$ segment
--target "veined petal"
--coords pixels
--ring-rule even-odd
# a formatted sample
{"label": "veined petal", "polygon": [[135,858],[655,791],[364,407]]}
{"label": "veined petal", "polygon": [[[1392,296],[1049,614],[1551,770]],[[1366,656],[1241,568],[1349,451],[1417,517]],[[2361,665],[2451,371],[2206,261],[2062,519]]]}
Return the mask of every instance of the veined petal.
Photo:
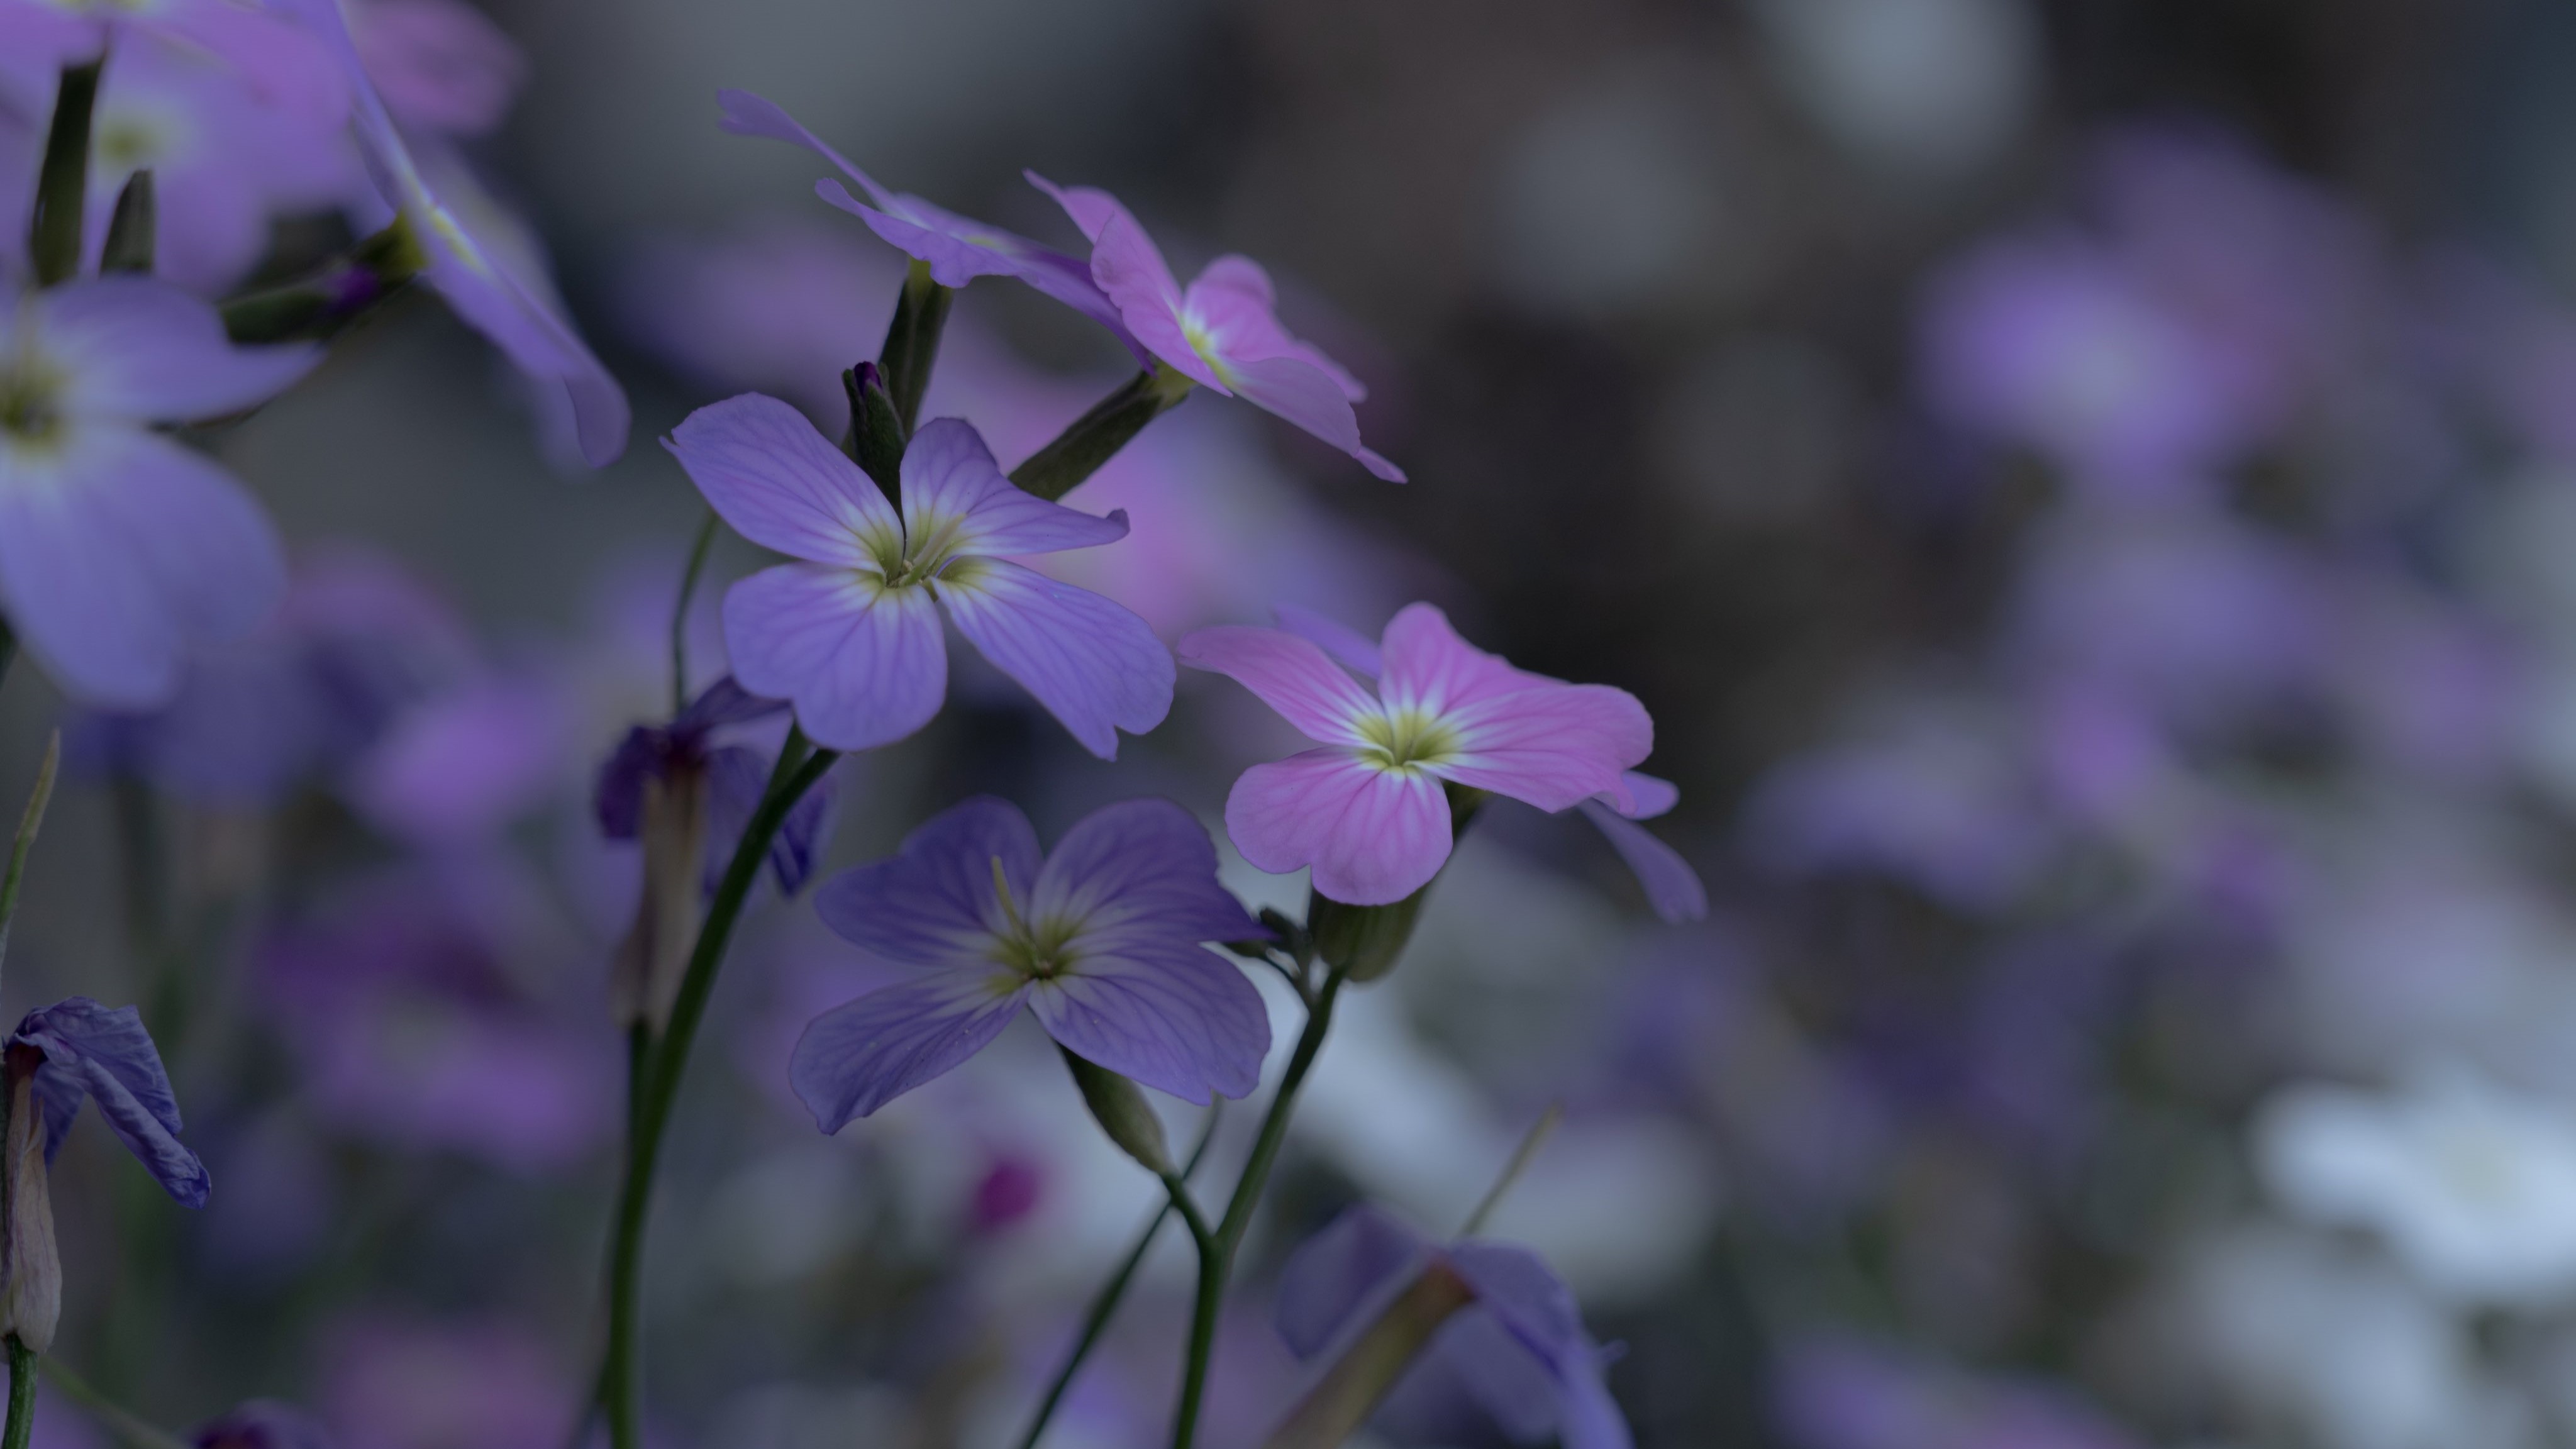
{"label": "veined petal", "polygon": [[862,996],[813,1020],[791,1054],[790,1083],[827,1135],[870,1114],[894,1098],[954,1068],[996,1038],[1022,1006],[1031,989],[1018,974],[996,967],[983,972],[950,971]]}
{"label": "veined petal", "polygon": [[1168,713],[1176,674],[1171,654],[1142,619],[1113,601],[1002,559],[967,557],[955,562],[935,583],[950,618],[983,656],[1028,691],[1090,751],[1104,759],[1115,759],[1118,729],[1141,735],[1158,726]]}
{"label": "veined petal", "polygon": [[1211,262],[1186,290],[1184,307],[1202,329],[1209,346],[1227,359],[1248,361],[1272,357],[1289,357],[1304,361],[1330,377],[1352,404],[1365,400],[1368,391],[1353,375],[1321,350],[1288,333],[1275,317],[1275,290],[1264,268],[1248,257],[1230,253]]}
{"label": "veined petal", "polygon": [[817,745],[843,751],[870,749],[908,737],[935,717],[945,697],[945,646],[935,607],[923,588],[885,589],[877,575],[847,568],[799,562],[775,567],[735,583],[722,611],[727,648],[737,678],[755,693],[791,700],[798,723]]}
{"label": "veined petal", "polygon": [[1036,834],[1017,807],[993,797],[975,797],[950,808],[908,834],[896,856],[842,872],[818,888],[815,899],[819,918],[845,940],[889,961],[924,966],[980,965],[993,961],[996,938],[1010,927],[994,892],[993,863],[997,858],[1023,911],[1032,899],[1042,864]]}
{"label": "veined petal", "polygon": [[906,449],[901,467],[904,522],[908,537],[916,541],[941,540],[952,553],[1024,556],[1116,542],[1129,532],[1123,510],[1103,518],[1034,497],[1007,480],[978,431],[959,418],[939,418],[922,425]]}
{"label": "veined petal", "polygon": [[1513,694],[1490,697],[1443,715],[1459,741],[1455,755],[1433,767],[1448,779],[1515,798],[1550,811],[1562,810],[1598,794],[1624,795],[1622,772],[1652,751],[1652,725],[1642,705],[1626,692],[1608,686],[1550,684]]}
{"label": "veined petal", "polygon": [[756,93],[737,89],[720,89],[721,129],[733,134],[774,139],[805,148],[825,158],[863,188],[880,207],[888,206],[893,195],[837,151],[793,119],[783,108]]}
{"label": "veined petal", "polygon": [[1271,609],[1280,628],[1315,643],[1334,660],[1360,676],[1375,681],[1383,674],[1384,663],[1382,652],[1377,642],[1338,621],[1316,611],[1290,604],[1276,603]]}
{"label": "veined petal", "polygon": [[1413,603],[1398,612],[1382,632],[1384,671],[1380,689],[1391,707],[1414,708],[1437,716],[1498,695],[1513,694],[1565,682],[1519,669],[1497,655],[1476,648],[1459,636],[1440,609],[1428,603]]}
{"label": "veined petal", "polygon": [[1357,418],[1341,383],[1333,375],[1301,356],[1281,356],[1227,361],[1221,372],[1231,392],[1352,456],[1377,477],[1389,482],[1406,482],[1403,470],[1362,443]]}
{"label": "veined petal", "polygon": [[1583,801],[1577,807],[1604,835],[1635,876],[1659,918],[1673,924],[1706,918],[1708,907],[1705,887],[1692,867],[1671,846],[1596,798]]}
{"label": "veined petal", "polygon": [[1331,899],[1355,905],[1392,904],[1432,881],[1453,847],[1451,814],[1439,780],[1416,770],[1379,770],[1345,749],[1327,747],[1248,769],[1231,790],[1225,815],[1228,834],[1246,860],[1260,870],[1281,874],[1312,866],[1314,888]]}
{"label": "veined petal", "polygon": [[286,589],[283,550],[271,525],[252,498],[215,462],[154,433],[74,424],[59,453],[37,461],[26,450],[0,446],[0,597],[23,639],[66,690],[85,703],[132,710],[157,706],[175,692],[185,649],[246,633],[274,608]]}
{"label": "veined petal", "polygon": [[1183,292],[1157,246],[1130,213],[1107,192],[1087,187],[1062,188],[1031,172],[1030,181],[1058,201],[1093,244],[1090,265],[1091,278],[1117,310],[1128,331],[1147,352],[1203,385],[1225,394],[1231,390],[1193,345],[1181,319]]}
{"label": "veined petal", "polygon": [[1309,738],[1325,744],[1359,745],[1366,741],[1355,722],[1382,712],[1379,702],[1365,691],[1317,645],[1297,635],[1278,630],[1238,626],[1219,626],[1194,631],[1178,642],[1178,657],[1191,667],[1224,674],[1242,684]]}
{"label": "veined petal", "polygon": [[218,314],[209,304],[167,283],[140,276],[117,276],[81,281],[30,296],[22,305],[33,311],[37,347],[64,365],[70,376],[64,410],[74,415],[144,422],[195,420],[244,409],[278,394],[308,372],[323,356],[319,345],[237,347],[229,342]]}
{"label": "veined petal", "polygon": [[1178,944],[1264,938],[1268,934],[1217,881],[1217,855],[1207,831],[1188,811],[1167,799],[1142,798],[1120,802],[1091,813],[1063,836],[1041,872],[1028,909],[1032,918],[1081,922],[1077,944],[1138,937]]}
{"label": "veined petal", "polygon": [[27,1015],[14,1038],[34,1045],[46,1056],[34,1086],[46,1118],[48,1162],[59,1148],[84,1095],[95,1102],[109,1127],[176,1200],[192,1208],[204,1205],[209,1180],[197,1156],[175,1139],[183,1123],[159,1054],[134,1007],[110,1009],[87,997],[74,997]]}
{"label": "veined petal", "polygon": [[1255,1089],[1270,1040],[1269,1020],[1259,994],[1236,965],[1195,944],[1149,946],[1139,943],[1115,955],[1085,956],[1062,975],[1036,982],[1028,1003],[1052,1037],[1079,1056],[1140,1083],[1204,1106],[1213,1094],[1242,1098]]}
{"label": "veined petal", "polygon": [[[695,410],[664,442],[710,504],[739,534],[762,546],[815,562],[876,567],[866,540],[900,538],[900,523],[879,488],[790,405],[759,393],[748,393]],[[756,693],[768,692],[745,677],[743,682]]]}

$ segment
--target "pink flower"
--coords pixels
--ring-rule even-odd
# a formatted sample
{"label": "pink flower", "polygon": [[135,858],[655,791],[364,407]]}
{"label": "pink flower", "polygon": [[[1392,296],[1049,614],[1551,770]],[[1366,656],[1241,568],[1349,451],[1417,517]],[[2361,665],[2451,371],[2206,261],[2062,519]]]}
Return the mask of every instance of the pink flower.
{"label": "pink flower", "polygon": [[1392,619],[1381,642],[1383,671],[1374,697],[1313,641],[1282,630],[1230,626],[1197,631],[1180,642],[1181,661],[1237,679],[1322,747],[1246,771],[1231,791],[1226,814],[1228,834],[1248,862],[1268,872],[1311,867],[1318,892],[1344,903],[1370,905],[1398,902],[1431,881],[1450,855],[1453,822],[1442,782],[1501,794],[1555,812],[1603,795],[1626,813],[1639,808],[1624,774],[1652,751],[1652,723],[1637,699],[1613,687],[1573,684],[1525,672],[1462,641],[1437,607],[1416,602]]}

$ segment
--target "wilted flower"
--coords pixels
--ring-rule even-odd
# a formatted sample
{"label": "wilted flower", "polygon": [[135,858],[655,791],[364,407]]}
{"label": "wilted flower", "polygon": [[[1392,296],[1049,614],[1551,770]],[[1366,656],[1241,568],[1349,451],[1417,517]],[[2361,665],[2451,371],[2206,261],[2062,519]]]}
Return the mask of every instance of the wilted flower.
{"label": "wilted flower", "polygon": [[1009,561],[1009,556],[1097,546],[1125,535],[1125,514],[1099,518],[1034,498],[1010,484],[973,428],[958,419],[934,419],[913,436],[901,465],[901,514],[862,471],[787,403],[748,394],[697,410],[665,442],[716,511],[744,537],[799,559],[733,585],[724,607],[726,641],[737,679],[754,694],[791,700],[805,733],[824,748],[861,751],[908,737],[935,717],[946,695],[946,660],[937,604],[986,658],[1029,691],[1094,754],[1114,759],[1119,729],[1142,734],[1160,723],[1169,709],[1174,673],[1170,654],[1140,619],[1117,604]]}
{"label": "wilted flower", "polygon": [[1237,679],[1322,747],[1245,772],[1229,794],[1227,831],[1248,862],[1280,874],[1312,865],[1316,890],[1336,901],[1369,906],[1399,901],[1432,880],[1450,854],[1453,824],[1442,782],[1499,793],[1556,812],[1603,795],[1626,813],[1642,806],[1623,774],[1651,752],[1652,723],[1633,696],[1608,686],[1576,685],[1523,671],[1462,641],[1436,606],[1417,602],[1398,613],[1384,631],[1382,675],[1374,698],[1312,641],[1286,631],[1232,626],[1196,631],[1178,646],[1184,662]]}
{"label": "wilted flower", "polygon": [[817,909],[832,930],[884,960],[923,971],[919,980],[871,993],[815,1019],[794,1051],[790,1080],[827,1133],[958,1065],[994,1039],[1026,1006],[1062,1047],[1099,1067],[1196,1103],[1252,1092],[1271,1036],[1261,998],[1237,966],[1200,943],[1260,939],[1267,934],[1217,882],[1215,848],[1198,822],[1171,802],[1140,798],[1103,808],[1077,823],[1042,862],[1035,831],[1017,807],[983,797],[951,808],[909,835],[897,857],[839,875],[817,891]]}
{"label": "wilted flower", "polygon": [[182,658],[191,647],[245,634],[275,606],[285,587],[285,565],[276,533],[250,496],[219,465],[152,430],[152,424],[217,416],[262,402],[300,378],[320,357],[313,347],[235,348],[212,308],[168,283],[118,276],[19,295],[0,337],[0,596],[18,633],[68,692],[85,703],[128,708],[157,706],[177,689]]}

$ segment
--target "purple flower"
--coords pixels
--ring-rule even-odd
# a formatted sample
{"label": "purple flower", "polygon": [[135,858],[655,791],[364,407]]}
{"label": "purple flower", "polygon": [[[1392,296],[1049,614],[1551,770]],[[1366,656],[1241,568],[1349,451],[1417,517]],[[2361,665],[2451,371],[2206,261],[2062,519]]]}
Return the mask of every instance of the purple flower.
{"label": "purple flower", "polygon": [[1252,1092],[1271,1036],[1261,997],[1235,966],[1200,943],[1261,938],[1267,934],[1217,882],[1215,848],[1198,822],[1170,801],[1141,798],[1102,808],[1076,824],[1042,863],[1034,829],[1017,807],[979,797],[953,807],[908,836],[898,857],[843,873],[818,890],[817,911],[834,931],[878,957],[921,972],[917,980],[863,996],[815,1019],[792,1054],[790,1080],[825,1132],[832,1132],[956,1066],[994,1039],[1026,1005],[1062,1047],[1112,1072],[1196,1103]]}
{"label": "purple flower", "polygon": [[466,849],[490,841],[540,802],[558,797],[568,750],[566,704],[559,682],[548,678],[495,674],[463,680],[460,686],[414,704],[391,722],[349,770],[344,792],[360,816],[388,836],[428,851]]}
{"label": "purple flower", "polygon": [[257,6],[233,0],[160,0],[144,6],[125,0],[8,0],[0,5],[0,95],[39,115],[49,113],[59,69],[99,58],[114,34],[122,47],[140,34],[218,58],[245,78],[265,103],[322,125],[336,125],[348,108],[345,88],[315,40]]}
{"label": "purple flower", "polygon": [[524,80],[528,65],[518,47],[481,11],[458,0],[365,0],[350,7],[349,18],[356,48],[392,115],[403,125],[430,132],[467,136],[482,136],[497,127]]}
{"label": "purple flower", "polygon": [[459,160],[442,150],[413,152],[367,73],[336,0],[271,0],[297,17],[331,50],[351,91],[356,140],[382,204],[405,220],[426,260],[420,275],[466,323],[498,346],[534,387],[551,439],[595,468],[614,460],[624,452],[632,416],[623,390],[564,318],[531,236],[477,185]]}
{"label": "purple flower", "polygon": [[1241,397],[1354,457],[1380,479],[1405,482],[1403,470],[1363,445],[1352,404],[1367,396],[1358,380],[1317,348],[1290,335],[1276,319],[1273,284],[1258,263],[1237,254],[1218,257],[1184,292],[1156,245],[1124,206],[1105,191],[1083,187],[1063,188],[1031,172],[1028,179],[1055,198],[1092,242],[1091,276],[1116,307],[1131,334],[1162,363],[1221,394]]}
{"label": "purple flower", "polygon": [[868,194],[872,205],[856,200],[839,180],[818,180],[815,192],[829,203],[858,217],[884,241],[928,266],[937,284],[958,289],[980,275],[1012,276],[1109,328],[1147,367],[1153,357],[1128,330],[1120,309],[1093,279],[1093,270],[1074,258],[990,225],[946,211],[916,196],[890,192],[767,99],[748,91],[720,90],[723,129],[734,134],[770,138],[801,146],[829,160]]}
{"label": "purple flower", "polygon": [[1445,1270],[1464,1282],[1474,1301],[1449,1316],[1432,1337],[1425,1356],[1453,1374],[1511,1438],[1525,1442],[1556,1438],[1568,1449],[1628,1449],[1633,1438],[1603,1379],[1604,1353],[1585,1330],[1574,1295],[1535,1252],[1516,1245],[1473,1239],[1440,1246],[1373,1205],[1351,1207],[1293,1253],[1283,1267],[1275,1321],[1281,1336],[1299,1357],[1310,1360],[1353,1344],[1385,1307],[1426,1272]]}
{"label": "purple flower", "polygon": [[[1708,905],[1705,887],[1692,867],[1677,851],[1633,822],[1666,814],[1679,802],[1679,789],[1667,780],[1629,770],[1620,777],[1628,790],[1624,797],[1606,794],[1582,801],[1576,808],[1600,830],[1635,876],[1660,919],[1674,924],[1706,918]],[[1326,615],[1292,605],[1276,605],[1273,611],[1281,627],[1320,646],[1339,663],[1373,682],[1384,672],[1379,645]]]}
{"label": "purple flower", "polygon": [[110,1009],[87,997],[73,997],[27,1014],[9,1040],[13,1066],[21,1049],[34,1051],[41,1063],[34,1071],[33,1096],[42,1113],[45,1159],[50,1165],[85,1100],[94,1101],[108,1126],[176,1201],[193,1208],[203,1206],[211,1184],[199,1158],[176,1139],[183,1126],[176,1100],[156,1048],[134,1007]]}
{"label": "purple flower", "polygon": [[736,678],[753,694],[793,701],[799,725],[820,746],[847,751],[873,748],[913,735],[938,712],[946,692],[946,660],[937,604],[986,658],[1029,691],[1093,754],[1115,758],[1118,728],[1141,734],[1159,725],[1168,710],[1175,676],[1170,654],[1141,619],[1111,601],[1038,574],[1006,557],[1096,546],[1126,534],[1124,512],[1100,518],[1037,499],[1009,484],[974,428],[956,419],[934,419],[913,436],[901,466],[901,515],[857,466],[789,405],[764,395],[747,394],[695,411],[665,443],[718,513],[743,537],[801,560],[755,574],[731,587],[724,604],[725,635]]}
{"label": "purple flower", "polygon": [[276,605],[285,587],[284,557],[273,528],[247,493],[218,465],[151,429],[151,424],[216,416],[262,402],[299,378],[320,356],[311,347],[232,347],[213,308],[164,282],[120,276],[19,295],[0,334],[0,599],[20,636],[69,694],[87,703],[131,709],[158,705],[176,692],[182,658],[192,646],[244,635]]}
{"label": "purple flower", "polygon": [[1184,662],[1235,678],[1322,747],[1247,771],[1232,788],[1226,814],[1228,834],[1250,864],[1280,874],[1311,865],[1315,889],[1334,900],[1363,905],[1395,903],[1432,881],[1451,853],[1452,819],[1442,782],[1488,790],[1555,812],[1604,795],[1626,813],[1643,807],[1623,773],[1651,752],[1652,724],[1642,706],[1624,691],[1529,674],[1462,641],[1436,606],[1418,602],[1397,613],[1383,634],[1383,673],[1374,698],[1310,639],[1280,630],[1227,626],[1194,632],[1178,646]]}
{"label": "purple flower", "polygon": [[330,1449],[333,1441],[313,1417],[291,1405],[272,1400],[252,1400],[199,1427],[188,1440],[191,1449]]}
{"label": "purple flower", "polygon": [[1783,1354],[1775,1388],[1775,1412],[1788,1441],[1804,1449],[2098,1449],[2133,1449],[2138,1441],[2066,1393],[2037,1383],[1977,1378],[1859,1342],[1822,1338],[1794,1344]]}

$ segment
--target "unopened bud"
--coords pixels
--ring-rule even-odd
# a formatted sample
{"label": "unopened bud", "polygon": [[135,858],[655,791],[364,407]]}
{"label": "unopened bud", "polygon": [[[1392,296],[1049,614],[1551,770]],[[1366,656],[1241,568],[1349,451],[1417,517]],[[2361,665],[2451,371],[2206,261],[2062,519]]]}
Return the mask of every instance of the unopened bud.
{"label": "unopened bud", "polygon": [[900,508],[900,464],[908,442],[907,431],[895,400],[878,365],[873,362],[863,362],[844,373],[844,384],[851,411],[851,455],[894,505]]}
{"label": "unopened bud", "polygon": [[1162,1122],[1136,1083],[1067,1050],[1061,1051],[1090,1112],[1112,1142],[1149,1171],[1165,1177],[1175,1172]]}
{"label": "unopened bud", "polygon": [[679,764],[644,776],[638,825],[643,855],[643,885],[634,925],[620,947],[614,971],[612,1008],[622,1027],[644,1022],[657,1036],[668,1023],[700,926],[707,819],[705,772],[693,764]]}
{"label": "unopened bud", "polygon": [[157,205],[153,170],[143,167],[131,175],[115,202],[100,259],[101,275],[123,273],[150,275],[154,266],[157,235]]}
{"label": "unopened bud", "polygon": [[46,1058],[40,1049],[19,1042],[7,1048],[5,1076],[9,1098],[5,1139],[5,1207],[0,1207],[0,1336],[12,1336],[39,1356],[49,1350],[61,1312],[61,1272],[53,1226],[42,1114],[33,1094],[34,1077]]}

